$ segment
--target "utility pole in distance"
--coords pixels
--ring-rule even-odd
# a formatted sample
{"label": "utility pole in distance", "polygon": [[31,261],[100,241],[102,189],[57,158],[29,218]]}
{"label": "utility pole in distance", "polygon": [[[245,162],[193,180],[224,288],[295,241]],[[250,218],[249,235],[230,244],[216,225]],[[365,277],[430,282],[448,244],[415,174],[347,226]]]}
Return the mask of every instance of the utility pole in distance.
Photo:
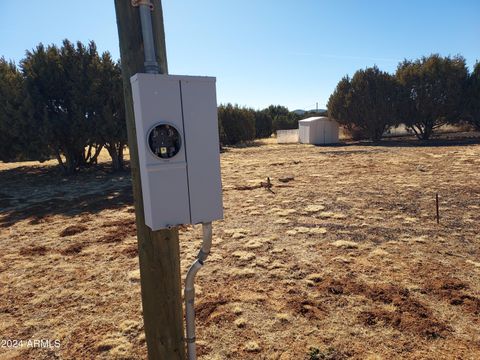
{"label": "utility pole in distance", "polygon": [[[144,324],[149,360],[185,360],[185,354],[180,269],[178,229],[153,231],[145,224],[138,154],[130,77],[135,74],[144,72],[144,58],[142,32],[138,7],[133,7],[131,0],[114,0],[118,30],[125,101],[126,116],[136,220],[140,268],[142,301]],[[156,58],[162,74],[168,74],[162,9],[161,0],[151,0],[153,7],[152,16],[153,34],[156,51]]]}

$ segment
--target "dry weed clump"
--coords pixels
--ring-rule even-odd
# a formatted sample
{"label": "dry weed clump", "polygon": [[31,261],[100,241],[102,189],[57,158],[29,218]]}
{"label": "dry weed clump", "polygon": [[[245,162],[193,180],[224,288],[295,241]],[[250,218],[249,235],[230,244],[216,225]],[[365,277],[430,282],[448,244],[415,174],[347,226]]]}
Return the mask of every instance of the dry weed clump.
{"label": "dry weed clump", "polygon": [[240,328],[245,328],[247,324],[246,320],[243,318],[237,318],[234,322],[237,327]]}
{"label": "dry weed clump", "polygon": [[242,251],[236,251],[232,253],[232,255],[241,261],[249,261],[254,259],[256,255],[252,252]]}
{"label": "dry weed clump", "polygon": [[324,205],[308,205],[304,210],[309,213],[314,213],[322,211],[326,208],[325,207]]}
{"label": "dry weed clump", "polygon": [[255,341],[250,341],[246,343],[244,347],[245,351],[250,352],[259,352],[261,349],[259,344]]}
{"label": "dry weed clump", "polygon": [[128,273],[128,277],[129,281],[139,283],[140,281],[140,270],[138,269],[134,269],[136,270],[133,270]]}
{"label": "dry weed clump", "polygon": [[357,249],[359,246],[356,242],[344,240],[336,240],[332,245],[338,248],[347,249]]}

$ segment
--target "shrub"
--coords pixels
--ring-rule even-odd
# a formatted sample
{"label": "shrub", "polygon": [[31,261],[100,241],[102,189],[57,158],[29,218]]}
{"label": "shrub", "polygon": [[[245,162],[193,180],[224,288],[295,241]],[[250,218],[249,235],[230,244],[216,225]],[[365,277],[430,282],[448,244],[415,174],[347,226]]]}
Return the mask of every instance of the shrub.
{"label": "shrub", "polygon": [[22,101],[22,96],[23,78],[13,62],[7,62],[4,58],[0,58],[0,160],[7,162],[17,159],[21,155],[20,135],[16,125],[18,122],[18,118]]}
{"label": "shrub", "polygon": [[[17,122],[25,134],[34,131],[29,137],[37,140],[35,147],[38,153],[54,155],[67,174],[72,174],[82,167],[95,164],[101,151],[105,146],[112,159],[113,169],[123,169],[123,151],[127,141],[121,73],[119,65],[114,63],[107,52],[99,56],[94,42],[84,45],[80,42],[74,44],[65,39],[61,47],[39,45],[32,51],[28,51],[26,57],[21,63],[26,93],[26,104],[30,104],[28,111],[18,116]],[[31,145],[24,141],[28,149]]]}
{"label": "shrub", "polygon": [[466,99],[466,120],[471,124],[478,130],[480,130],[480,62],[477,62],[472,73],[470,75],[468,81],[468,85]]}
{"label": "shrub", "polygon": [[[87,47],[79,42],[75,45],[65,39],[60,49],[53,45],[45,47],[41,44],[32,52],[28,51],[26,57],[21,63],[28,93],[33,105],[31,118],[22,120],[35,123],[37,131],[44,141],[43,146],[53,153],[67,174],[71,174],[86,164],[95,162],[96,156],[84,149],[91,143],[94,126],[92,89],[94,64],[98,57],[95,45],[92,41]],[[65,158],[64,162],[61,155]]]}
{"label": "shrub", "polygon": [[270,137],[273,131],[273,120],[270,114],[267,109],[262,110],[254,111],[255,123],[255,138],[265,138]]}
{"label": "shrub", "polygon": [[221,145],[232,145],[247,141],[253,140],[255,137],[255,117],[252,111],[246,108],[241,108],[237,105],[228,104],[226,105],[220,105],[218,109],[218,115],[220,138]]}
{"label": "shrub", "polygon": [[269,114],[272,119],[272,131],[276,132],[278,130],[294,129],[298,128],[298,121],[301,117],[290,111],[289,112],[288,108],[280,105],[271,105],[267,108],[263,110]]}
{"label": "shrub", "polygon": [[124,160],[123,153],[127,143],[127,134],[122,79],[120,65],[112,61],[110,54],[107,52],[101,55],[96,72],[96,79],[92,95],[95,99],[94,114],[95,117],[94,142],[106,148],[112,160],[112,167],[114,171],[124,169]]}

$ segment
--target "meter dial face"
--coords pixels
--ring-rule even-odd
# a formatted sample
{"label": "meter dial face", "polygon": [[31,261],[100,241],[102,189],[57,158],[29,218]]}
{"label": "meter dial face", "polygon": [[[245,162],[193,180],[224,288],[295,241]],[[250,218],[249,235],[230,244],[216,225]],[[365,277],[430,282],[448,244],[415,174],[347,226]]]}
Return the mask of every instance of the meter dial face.
{"label": "meter dial face", "polygon": [[181,138],[179,132],[171,125],[165,124],[161,124],[154,127],[150,132],[148,136],[148,143],[150,148],[154,155],[162,159],[168,159],[174,157],[179,151],[181,147]]}

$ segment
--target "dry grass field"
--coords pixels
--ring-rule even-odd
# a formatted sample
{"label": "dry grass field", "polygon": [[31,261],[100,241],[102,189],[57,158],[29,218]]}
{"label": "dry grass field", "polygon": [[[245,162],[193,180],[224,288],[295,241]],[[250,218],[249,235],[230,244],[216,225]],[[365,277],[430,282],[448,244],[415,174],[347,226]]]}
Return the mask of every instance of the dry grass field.
{"label": "dry grass field", "polygon": [[[336,147],[318,147],[306,145],[277,145],[270,141],[249,147],[228,149],[221,157],[224,194],[225,220],[215,223],[212,255],[197,277],[197,336],[200,359],[480,359],[480,144],[416,146],[420,143],[387,143],[382,146],[352,144]],[[51,162],[46,164],[0,164],[0,339],[60,339],[60,349],[0,349],[0,359],[146,359],[146,347],[143,332],[137,252],[129,173],[109,174],[108,167],[63,179]],[[182,277],[196,255],[202,230],[197,226],[181,230]],[[435,222],[435,193],[440,197],[440,225]],[[273,193],[258,185],[270,177]]]}

